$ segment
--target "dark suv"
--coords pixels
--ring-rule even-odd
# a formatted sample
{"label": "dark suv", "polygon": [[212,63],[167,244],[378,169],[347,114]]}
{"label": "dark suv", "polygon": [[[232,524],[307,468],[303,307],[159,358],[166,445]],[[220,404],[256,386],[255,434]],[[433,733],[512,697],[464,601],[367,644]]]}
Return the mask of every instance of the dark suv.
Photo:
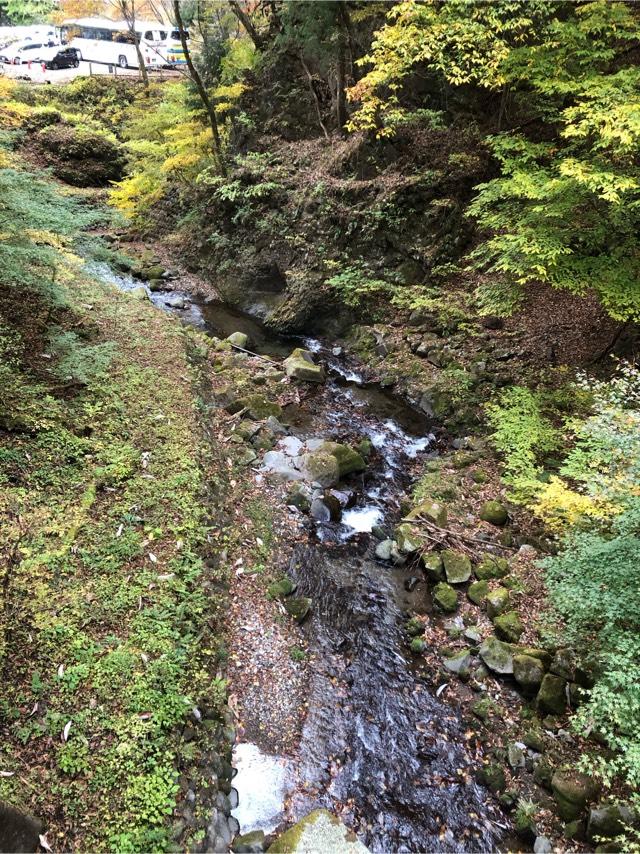
{"label": "dark suv", "polygon": [[47,69],[52,69],[52,70],[75,67],[79,67],[79,61],[78,54],[75,48],[52,48],[42,53],[42,60],[45,64]]}

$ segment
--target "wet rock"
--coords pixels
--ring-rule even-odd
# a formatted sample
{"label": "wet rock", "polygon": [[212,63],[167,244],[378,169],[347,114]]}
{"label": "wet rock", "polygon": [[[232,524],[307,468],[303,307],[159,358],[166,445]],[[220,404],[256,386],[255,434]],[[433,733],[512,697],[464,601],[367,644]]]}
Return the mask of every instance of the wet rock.
{"label": "wet rock", "polygon": [[514,677],[525,695],[531,696],[535,695],[539,689],[545,674],[542,664],[538,659],[525,655],[514,655],[513,661],[514,671]]}
{"label": "wet rock", "polygon": [[446,583],[442,582],[436,585],[433,590],[433,598],[434,602],[442,611],[449,612],[454,612],[457,607],[457,594],[453,587]]}
{"label": "wet rock", "polygon": [[464,583],[469,580],[472,570],[471,561],[465,554],[449,549],[442,551],[442,558],[446,577],[448,584],[457,584]]}
{"label": "wet rock", "polygon": [[638,814],[626,804],[600,804],[589,811],[587,830],[587,836],[590,842],[598,841],[598,838],[613,838],[625,832],[625,826],[634,826],[638,820]]}
{"label": "wet rock", "polygon": [[474,571],[476,576],[479,580],[486,580],[502,578],[509,573],[509,563],[505,558],[490,555],[486,555],[476,567]]}
{"label": "wet rock", "polygon": [[287,359],[284,359],[283,366],[288,377],[297,379],[308,382],[321,383],[325,381],[326,375],[323,367],[315,364],[313,360],[313,355],[308,351],[301,348],[296,348]]}
{"label": "wet rock", "polygon": [[313,811],[276,839],[268,849],[271,854],[309,854],[309,852],[340,852],[340,854],[368,854],[366,847],[360,843],[354,833],[345,826],[336,816],[324,809],[318,809]]}
{"label": "wet rock", "polygon": [[151,292],[156,292],[164,290],[168,288],[167,282],[163,279],[159,278],[155,278],[148,281],[148,287]]}
{"label": "wet rock", "polygon": [[536,699],[537,705],[540,710],[552,714],[561,714],[565,711],[567,702],[566,691],[566,680],[552,674],[546,673],[543,678]]}
{"label": "wet rock", "polygon": [[356,472],[360,472],[366,470],[366,463],[359,453],[349,446],[333,442],[324,441],[318,450],[324,452],[331,454],[336,460],[338,464],[340,478]]}
{"label": "wet rock", "polygon": [[489,669],[497,673],[504,674],[513,674],[513,653],[510,645],[502,642],[492,635],[484,641],[480,647],[479,653],[482,659]]}
{"label": "wet rock", "polygon": [[313,519],[320,522],[339,521],[341,514],[341,509],[340,502],[333,496],[329,494],[315,499],[311,502],[310,510],[310,514]]}
{"label": "wet rock", "polygon": [[489,592],[486,597],[486,606],[488,616],[492,619],[503,613],[509,605],[510,597],[509,591],[506,588],[500,587]]}
{"label": "wet rock", "polygon": [[184,296],[180,294],[172,294],[163,298],[165,305],[171,308],[182,310],[186,308],[188,303]]}
{"label": "wet rock", "polygon": [[391,560],[391,557],[394,544],[394,541],[390,539],[386,539],[377,544],[375,550],[375,554],[379,559],[387,561]]}
{"label": "wet rock", "polygon": [[34,818],[20,812],[7,804],[0,803],[0,851],[7,852],[34,852],[39,850],[39,834],[43,831],[41,822]]}
{"label": "wet rock", "polygon": [[549,854],[553,851],[553,847],[551,842],[547,837],[539,836],[535,839],[533,848],[534,854]]}
{"label": "wet rock", "polygon": [[471,660],[472,660],[470,652],[466,649],[443,658],[444,667],[451,672],[457,675],[462,679],[466,679],[469,677]]}
{"label": "wet rock", "polygon": [[383,526],[379,525],[373,525],[371,532],[374,538],[381,541],[387,538],[387,534]]}
{"label": "wet rock", "polygon": [[311,497],[312,493],[310,487],[297,481],[289,490],[286,497],[286,503],[298,508],[302,513],[308,513],[311,506]]}
{"label": "wet rock", "polygon": [[517,612],[515,611],[509,611],[496,617],[494,621],[494,626],[496,633],[500,639],[512,643],[517,643],[524,630],[524,626]]}
{"label": "wet rock", "polygon": [[416,576],[412,576],[406,579],[405,578],[403,585],[405,590],[410,593],[415,589],[420,582],[420,578]]}
{"label": "wet rock", "polygon": [[296,597],[285,600],[284,607],[288,614],[295,619],[298,623],[302,623],[309,613],[312,606],[312,599],[308,597]]}
{"label": "wet rock", "polygon": [[409,520],[424,518],[436,525],[443,528],[447,523],[447,510],[443,505],[433,501],[425,501],[413,508],[406,518]]}
{"label": "wet rock", "polygon": [[588,803],[596,798],[599,792],[599,786],[593,779],[585,774],[571,770],[559,770],[554,773],[551,783],[552,790],[560,815],[566,822],[579,818]]}
{"label": "wet rock", "polygon": [[473,582],[468,588],[467,593],[468,598],[475,604],[479,606],[482,604],[489,592],[489,586],[486,580]]}
{"label": "wet rock", "polygon": [[247,349],[249,344],[249,337],[244,333],[237,331],[228,336],[226,339],[228,341],[233,345],[240,348]]}
{"label": "wet rock", "polygon": [[495,794],[502,792],[506,787],[506,777],[503,769],[499,764],[491,763],[484,766],[479,770],[478,775],[479,781]]}
{"label": "wet rock", "polygon": [[427,577],[433,582],[444,581],[445,578],[443,564],[441,555],[437,551],[422,555],[422,561]]}
{"label": "wet rock", "polygon": [[305,479],[318,483],[324,487],[330,487],[336,484],[340,478],[340,471],[338,461],[334,455],[324,450],[317,450],[306,454],[300,458],[300,469]]}
{"label": "wet rock", "polygon": [[482,507],[479,514],[480,519],[487,522],[500,527],[506,524],[508,520],[508,512],[501,502],[494,500],[486,501]]}
{"label": "wet rock", "polygon": [[231,846],[231,851],[235,854],[259,854],[264,851],[265,839],[264,831],[260,830],[256,830],[236,837]]}
{"label": "wet rock", "polygon": [[404,566],[407,561],[407,556],[399,550],[396,542],[392,541],[391,551],[390,554],[391,560],[395,566]]}

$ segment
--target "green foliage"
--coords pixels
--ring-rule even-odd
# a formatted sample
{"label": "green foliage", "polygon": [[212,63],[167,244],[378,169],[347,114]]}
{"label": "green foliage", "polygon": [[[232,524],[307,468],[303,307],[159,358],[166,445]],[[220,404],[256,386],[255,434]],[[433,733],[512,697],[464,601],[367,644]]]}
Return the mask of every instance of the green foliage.
{"label": "green foliage", "polygon": [[583,652],[587,664],[595,668],[597,679],[595,687],[586,693],[587,701],[580,706],[573,720],[574,729],[584,735],[596,730],[615,752],[607,757],[589,756],[583,764],[610,784],[618,774],[635,790],[640,784],[640,571],[637,558],[640,547],[640,502],[636,498],[627,511],[614,521],[610,533],[584,532],[570,535],[559,555],[544,562],[552,602],[564,621],[566,639]]}
{"label": "green foliage", "polygon": [[56,6],[54,0],[5,0],[2,4],[2,10],[12,25],[24,25],[34,23],[41,23],[55,10]]}
{"label": "green foliage", "polygon": [[539,477],[543,470],[541,463],[545,456],[558,449],[560,437],[559,433],[550,420],[542,413],[540,395],[524,387],[515,386],[502,391],[497,402],[489,404],[486,409],[489,423],[493,429],[492,441],[503,458],[505,467],[505,480],[512,486],[515,499],[526,500],[541,487]]}
{"label": "green foliage", "polygon": [[[388,295],[394,291],[393,285],[389,282],[371,275],[364,265],[350,265],[327,279],[327,283],[339,293],[342,300],[347,306],[360,307]],[[338,266],[335,262],[327,263],[327,266]]]}

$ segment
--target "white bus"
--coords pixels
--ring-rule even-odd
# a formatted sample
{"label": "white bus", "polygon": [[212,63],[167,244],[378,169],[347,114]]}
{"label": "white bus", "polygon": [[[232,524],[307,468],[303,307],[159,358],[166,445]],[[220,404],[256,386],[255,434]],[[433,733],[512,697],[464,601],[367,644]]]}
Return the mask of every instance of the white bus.
{"label": "white bus", "polygon": [[63,42],[77,51],[81,60],[120,66],[122,68],[138,68],[138,58],[135,42],[137,40],[146,67],[162,67],[181,63],[185,61],[178,33],[174,27],[151,21],[135,21],[135,38],[126,22],[94,17],[68,20],[62,24],[61,33]]}

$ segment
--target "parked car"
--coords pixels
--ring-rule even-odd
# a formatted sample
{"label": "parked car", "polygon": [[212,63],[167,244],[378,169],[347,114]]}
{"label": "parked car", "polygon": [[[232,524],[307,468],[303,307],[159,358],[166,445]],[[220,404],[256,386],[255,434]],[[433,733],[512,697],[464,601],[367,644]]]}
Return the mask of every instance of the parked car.
{"label": "parked car", "polygon": [[54,41],[44,44],[40,41],[33,40],[24,40],[26,41],[17,42],[4,49],[0,55],[0,61],[7,64],[19,65],[33,61],[40,61],[40,54],[47,48],[56,46]]}
{"label": "parked car", "polygon": [[80,61],[76,49],[72,48],[56,46],[51,48],[44,48],[41,52],[39,57],[40,61],[45,63],[47,69],[53,70],[73,67],[77,68]]}

